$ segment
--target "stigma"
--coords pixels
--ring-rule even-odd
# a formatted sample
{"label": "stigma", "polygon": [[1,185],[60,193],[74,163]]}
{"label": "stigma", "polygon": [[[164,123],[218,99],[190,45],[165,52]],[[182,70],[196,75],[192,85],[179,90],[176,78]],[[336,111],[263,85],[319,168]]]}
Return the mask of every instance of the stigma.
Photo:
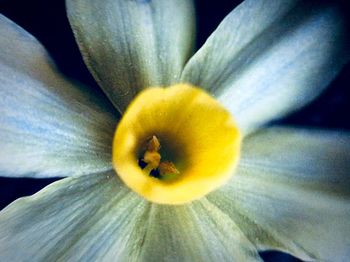
{"label": "stigma", "polygon": [[130,104],[117,127],[113,143],[113,166],[117,174],[126,185],[135,192],[150,201],[161,204],[183,204],[200,198],[226,183],[233,174],[239,158],[241,139],[240,131],[229,112],[224,108],[212,97],[201,89],[187,84],[179,84],[170,87],[162,88],[158,87],[145,89]]}

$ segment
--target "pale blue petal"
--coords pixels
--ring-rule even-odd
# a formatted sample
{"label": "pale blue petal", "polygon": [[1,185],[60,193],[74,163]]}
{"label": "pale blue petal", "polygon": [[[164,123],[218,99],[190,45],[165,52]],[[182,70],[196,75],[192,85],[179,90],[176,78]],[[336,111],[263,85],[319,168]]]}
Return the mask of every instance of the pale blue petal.
{"label": "pale blue petal", "polygon": [[256,248],[244,235],[230,217],[205,199],[185,206],[163,206],[152,204],[141,198],[123,185],[114,172],[96,174],[67,178],[52,184],[33,196],[19,199],[0,212],[0,261],[27,261],[27,257],[32,261],[121,261],[199,261],[260,261]]}
{"label": "pale blue petal", "polygon": [[217,205],[235,221],[251,241],[256,243],[261,249],[277,249],[289,252],[303,260],[330,261],[347,261],[350,255],[350,174],[350,134],[346,133],[278,128],[273,128],[261,131],[246,138],[243,143],[242,158],[236,173],[228,184],[220,190],[209,195],[208,199]]}
{"label": "pale blue petal", "polygon": [[200,262],[205,261],[260,261],[260,258],[254,245],[246,238],[237,225],[233,222],[229,216],[205,199],[183,206],[165,206],[153,205],[149,215],[149,221],[147,225],[147,232],[144,239],[142,257],[144,261],[196,261]]}
{"label": "pale blue petal", "polygon": [[24,176],[45,177],[73,175],[102,171],[111,168],[111,143],[117,119],[108,111],[104,100],[96,98],[86,88],[70,82],[60,74],[45,50],[38,41],[18,26],[0,14],[0,147],[0,176]]}
{"label": "pale blue petal", "polygon": [[88,0],[66,0],[68,17],[84,59],[90,71],[116,107],[123,111],[138,92],[145,88],[153,86],[168,86],[178,81],[184,65],[191,54],[193,47],[195,18],[192,0],[155,0],[151,1],[129,0],[104,0],[100,1]]}
{"label": "pale blue petal", "polygon": [[[122,185],[114,172],[66,178],[52,184],[33,196],[19,199],[0,212],[0,261],[89,261],[134,261],[131,256],[139,252],[138,248],[142,239],[143,233],[139,227],[147,213],[148,205],[135,194]],[[130,244],[129,238],[133,238]]]}
{"label": "pale blue petal", "polygon": [[280,117],[303,106],[320,94],[349,59],[349,36],[346,18],[341,9],[334,1],[308,1],[286,0],[275,1],[265,0],[246,0],[229,14],[210,37],[201,49],[192,57],[185,67],[182,77],[182,81],[191,83],[204,88],[210,92],[230,110],[243,131],[247,133],[267,122]]}

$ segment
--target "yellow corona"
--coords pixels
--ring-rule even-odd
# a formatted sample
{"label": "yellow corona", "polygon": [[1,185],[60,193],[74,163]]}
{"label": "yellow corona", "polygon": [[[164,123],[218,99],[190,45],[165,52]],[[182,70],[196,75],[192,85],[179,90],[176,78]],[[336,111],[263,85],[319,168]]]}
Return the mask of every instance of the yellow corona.
{"label": "yellow corona", "polygon": [[116,172],[125,184],[137,193],[150,201],[161,204],[183,204],[200,198],[225,183],[233,173],[239,159],[241,140],[241,136],[238,128],[229,112],[222,107],[215,99],[199,88],[186,84],[180,84],[169,87],[163,88],[149,88],[141,92],[128,107],[116,130],[113,145],[113,165]]}

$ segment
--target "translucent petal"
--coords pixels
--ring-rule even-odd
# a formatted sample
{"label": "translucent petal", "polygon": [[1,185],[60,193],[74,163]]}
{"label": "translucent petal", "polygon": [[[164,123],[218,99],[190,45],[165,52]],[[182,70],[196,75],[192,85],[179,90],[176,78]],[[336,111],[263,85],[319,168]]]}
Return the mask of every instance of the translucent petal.
{"label": "translucent petal", "polygon": [[345,261],[349,258],[350,210],[350,134],[315,130],[307,130],[271,128],[252,135],[244,140],[242,158],[236,174],[226,186],[208,196],[208,199],[214,203],[234,220],[251,241],[255,242],[262,249],[272,248],[287,251],[304,260]]}
{"label": "translucent petal", "polygon": [[203,46],[190,60],[185,67],[181,80],[209,90],[215,96],[232,112],[241,127],[246,133],[269,121],[282,116],[301,107],[316,97],[330,82],[348,60],[350,56],[349,49],[349,36],[345,16],[335,2],[331,3],[324,1],[307,1],[285,0],[280,1],[258,0],[246,0],[227,16]]}
{"label": "translucent petal", "polygon": [[104,261],[215,261],[219,258],[225,261],[250,261],[259,260],[256,250],[227,215],[205,200],[184,206],[162,206],[150,203],[143,200],[123,186],[113,172],[68,178],[54,183],[33,196],[17,200],[6,208],[0,214],[0,261],[22,261],[28,257],[36,261]]}
{"label": "translucent petal", "polygon": [[194,15],[193,4],[191,0],[164,0],[142,1],[106,0],[100,1],[66,0],[69,19],[85,61],[92,74],[117,108],[123,111],[139,90],[151,86],[167,86],[177,82],[184,65],[192,51],[194,32]]}
{"label": "translucent petal", "polygon": [[0,147],[0,176],[32,176],[37,177],[48,176],[60,176],[82,174],[111,169],[111,147],[114,129],[117,119],[107,110],[106,101],[95,97],[87,88],[72,83],[61,75],[40,43],[30,35],[5,17],[0,15]]}
{"label": "translucent petal", "polygon": [[[117,257],[120,261],[124,261],[135,252],[137,253],[143,233],[139,231],[138,225],[143,222],[143,215],[147,214],[147,204],[121,184],[113,172],[67,178],[52,184],[33,196],[17,200],[3,210],[0,214],[0,261],[22,261],[26,258],[37,261],[96,261],[114,261]],[[132,239],[131,244],[128,239]]]}
{"label": "translucent petal", "polygon": [[186,205],[182,206],[167,206],[153,205],[149,215],[152,222],[148,224],[148,229],[143,243],[144,249],[142,253],[143,261],[261,261],[254,246],[248,241],[234,222],[223,212],[205,199]]}

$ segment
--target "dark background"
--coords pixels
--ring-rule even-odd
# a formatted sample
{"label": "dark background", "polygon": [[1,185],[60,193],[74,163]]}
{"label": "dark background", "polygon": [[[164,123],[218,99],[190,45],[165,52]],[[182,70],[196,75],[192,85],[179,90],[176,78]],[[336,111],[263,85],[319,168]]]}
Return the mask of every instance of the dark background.
{"label": "dark background", "polygon": [[[89,73],[82,60],[67,19],[65,11],[64,0],[0,0],[0,12],[15,22],[36,37],[48,50],[58,65],[61,71],[70,77],[77,79],[94,89],[99,89],[95,81]],[[349,107],[350,95],[349,89],[350,79],[350,65],[347,65],[324,93],[315,101],[300,111],[277,123],[300,126],[309,126],[335,129],[350,130],[350,123],[349,119],[350,113]],[[210,34],[217,26],[220,22],[234,7],[238,5],[241,1],[223,1],[197,0],[197,49],[201,46]],[[58,179],[13,179],[0,177],[0,210],[17,198],[33,194],[48,184]],[[278,252],[263,252],[261,255],[265,261],[301,261],[288,255]],[[350,14],[345,8],[346,14]]]}

